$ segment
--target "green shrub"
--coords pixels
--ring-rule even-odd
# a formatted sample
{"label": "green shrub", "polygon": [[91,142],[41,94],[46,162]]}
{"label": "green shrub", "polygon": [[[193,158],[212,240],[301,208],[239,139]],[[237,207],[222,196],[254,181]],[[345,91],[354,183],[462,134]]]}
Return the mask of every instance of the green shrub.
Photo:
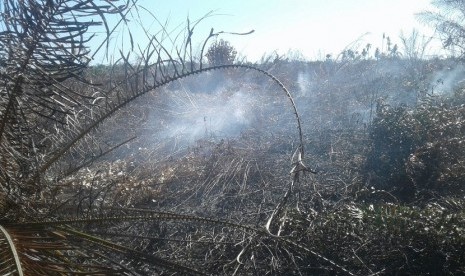
{"label": "green shrub", "polygon": [[378,189],[391,191],[402,200],[410,201],[421,195],[425,199],[435,196],[452,194],[463,191],[462,183],[465,179],[465,152],[463,148],[465,128],[463,121],[465,110],[459,96],[448,99],[429,96],[416,109],[405,106],[394,107],[390,106],[379,106],[371,128],[371,150],[368,156],[366,166],[366,176],[368,184]]}

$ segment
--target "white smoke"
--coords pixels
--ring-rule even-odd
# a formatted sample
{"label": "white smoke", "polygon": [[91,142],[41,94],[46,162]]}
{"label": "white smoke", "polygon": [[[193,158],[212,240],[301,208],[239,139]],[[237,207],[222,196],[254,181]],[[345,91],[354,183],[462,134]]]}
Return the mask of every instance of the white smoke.
{"label": "white smoke", "polygon": [[307,93],[309,93],[311,89],[311,83],[308,76],[308,73],[300,71],[298,74],[297,82],[299,87],[300,95],[301,96],[307,96]]}
{"label": "white smoke", "polygon": [[464,84],[465,80],[465,67],[462,65],[458,65],[455,67],[450,67],[437,72],[433,75],[430,86],[432,87],[434,94],[441,95],[448,95],[460,86]]}
{"label": "white smoke", "polygon": [[179,90],[177,91],[171,91],[165,94],[165,105],[169,107],[163,109],[155,108],[152,112],[150,119],[153,123],[151,125],[151,130],[158,139],[167,139],[176,138],[179,144],[186,145],[200,139],[212,137],[232,137],[237,136],[249,126],[254,115],[253,107],[258,104],[251,94],[241,90],[233,92],[225,90],[211,93],[186,93]]}

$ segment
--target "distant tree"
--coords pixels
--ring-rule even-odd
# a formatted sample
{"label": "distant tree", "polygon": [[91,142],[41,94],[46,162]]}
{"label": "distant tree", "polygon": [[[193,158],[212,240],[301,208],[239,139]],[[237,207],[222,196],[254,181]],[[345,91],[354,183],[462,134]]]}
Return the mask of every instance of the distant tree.
{"label": "distant tree", "polygon": [[448,48],[452,53],[463,57],[465,54],[465,0],[436,0],[431,3],[439,9],[439,11],[427,11],[420,14],[420,18],[426,23],[432,25],[440,36],[443,43],[444,48]]}
{"label": "distant tree", "polygon": [[232,64],[236,58],[237,52],[233,46],[231,46],[229,42],[222,39],[221,39],[210,46],[207,52],[206,56],[210,65],[214,66],[228,64]]}

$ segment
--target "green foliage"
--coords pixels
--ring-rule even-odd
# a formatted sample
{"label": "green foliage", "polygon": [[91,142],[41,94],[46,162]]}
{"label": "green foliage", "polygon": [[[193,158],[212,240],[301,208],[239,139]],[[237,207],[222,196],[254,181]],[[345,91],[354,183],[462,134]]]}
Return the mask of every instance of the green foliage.
{"label": "green foliage", "polygon": [[372,148],[367,160],[367,166],[366,170],[370,172],[368,176],[369,185],[373,185],[376,188],[391,191],[395,190],[397,195],[401,195],[406,201],[414,196],[415,189],[406,174],[405,168],[405,164],[409,156],[417,146],[417,140],[421,137],[416,131],[416,123],[406,107],[399,107],[395,108],[378,104],[377,115],[373,122],[371,129]]}
{"label": "green foliage", "polygon": [[[326,256],[331,256],[332,260],[340,264],[359,275],[378,273],[385,275],[454,274],[463,271],[464,256],[461,252],[465,247],[463,216],[463,212],[457,210],[447,202],[431,204],[421,208],[398,204],[380,204],[362,205],[350,203],[340,207],[327,210],[316,218],[312,219],[298,213],[293,213],[287,221],[285,229],[293,240]],[[311,257],[299,259],[300,268],[307,273],[326,274],[321,266],[315,266]],[[461,205],[464,201],[458,200],[456,204]]]}
{"label": "green foliage", "polygon": [[455,98],[453,106],[449,100],[436,97],[428,96],[421,105],[416,108],[383,106],[378,107],[377,116],[373,122],[371,129],[372,148],[367,163],[370,184],[379,189],[392,191],[404,200],[413,200],[418,192],[429,198],[434,195],[451,195],[458,192],[463,193],[462,184],[465,170],[463,157],[464,127],[462,120],[465,111]]}

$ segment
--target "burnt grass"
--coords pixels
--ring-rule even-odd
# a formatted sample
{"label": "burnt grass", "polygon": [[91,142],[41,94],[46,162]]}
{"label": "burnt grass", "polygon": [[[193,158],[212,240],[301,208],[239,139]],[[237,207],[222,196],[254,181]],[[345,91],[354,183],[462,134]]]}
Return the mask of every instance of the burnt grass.
{"label": "burnt grass", "polygon": [[[454,60],[410,60],[386,58],[378,60],[358,60],[311,62],[281,60],[269,71],[281,80],[293,94],[303,125],[305,148],[304,163],[318,173],[302,172],[287,201],[281,201],[291,184],[292,157],[298,144],[296,125],[288,100],[273,83],[254,73],[237,71],[217,72],[184,79],[136,101],[113,118],[99,131],[108,143],[138,136],[64,182],[91,183],[81,186],[81,193],[68,191],[69,203],[79,213],[106,205],[128,208],[141,208],[200,216],[252,227],[258,232],[249,235],[246,229],[185,221],[138,223],[109,227],[100,235],[114,235],[122,231],[147,237],[136,243],[134,247],[201,269],[208,274],[269,275],[332,275],[336,274],[429,275],[456,275],[465,273],[464,237],[465,131],[465,88],[458,78],[446,79],[460,64]],[[276,237],[261,233],[279,203],[284,206],[269,227]],[[145,268],[137,267],[142,274]]]}

